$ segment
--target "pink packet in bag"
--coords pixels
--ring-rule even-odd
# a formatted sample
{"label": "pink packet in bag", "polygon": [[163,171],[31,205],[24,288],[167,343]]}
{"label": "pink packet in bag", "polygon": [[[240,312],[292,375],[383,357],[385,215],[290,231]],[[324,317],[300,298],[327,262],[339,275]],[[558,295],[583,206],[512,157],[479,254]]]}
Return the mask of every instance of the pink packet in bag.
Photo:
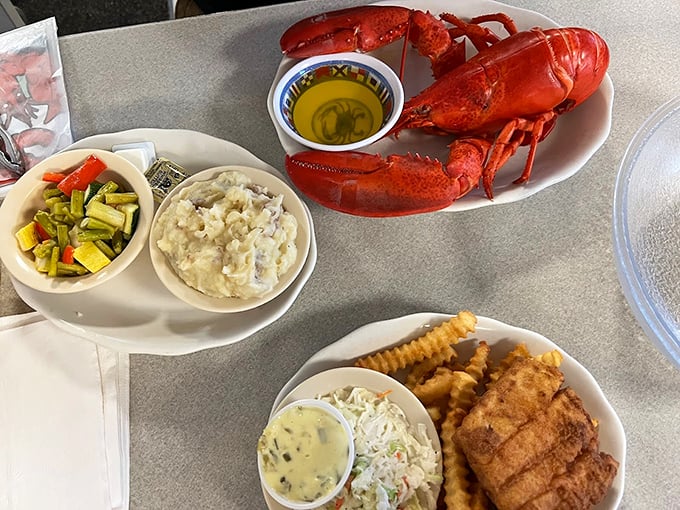
{"label": "pink packet in bag", "polygon": [[[52,17],[5,33],[0,34],[0,129],[5,131],[0,136],[0,165],[0,198],[6,194],[8,185],[16,181],[21,174],[42,160],[73,143],[68,105],[58,44],[56,20]],[[18,173],[12,170],[18,170],[12,163],[19,164]]]}

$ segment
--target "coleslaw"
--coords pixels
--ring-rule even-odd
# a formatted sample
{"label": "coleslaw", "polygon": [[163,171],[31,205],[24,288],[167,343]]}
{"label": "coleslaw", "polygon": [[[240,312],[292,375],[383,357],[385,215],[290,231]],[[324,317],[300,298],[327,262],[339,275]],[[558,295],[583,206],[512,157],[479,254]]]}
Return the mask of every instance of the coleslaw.
{"label": "coleslaw", "polygon": [[371,509],[382,510],[432,510],[436,508],[436,495],[433,489],[441,484],[441,477],[437,469],[441,454],[434,449],[422,422],[411,426],[401,408],[381,394],[359,387],[339,389],[319,398],[338,408],[349,422],[354,432],[355,450],[355,459],[350,481],[335,499],[322,508],[329,510]]}

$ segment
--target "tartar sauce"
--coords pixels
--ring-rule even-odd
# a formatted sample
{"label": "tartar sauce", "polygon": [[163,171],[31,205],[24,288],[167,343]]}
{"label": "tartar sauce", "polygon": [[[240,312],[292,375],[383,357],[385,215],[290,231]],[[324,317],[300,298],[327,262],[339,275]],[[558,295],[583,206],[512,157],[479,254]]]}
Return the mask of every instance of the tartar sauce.
{"label": "tartar sauce", "polygon": [[296,405],[291,407],[269,423],[258,441],[258,447],[261,457],[261,467],[266,483],[285,499],[297,502],[308,502],[315,501],[331,493],[341,481],[347,467],[349,452],[349,438],[343,426],[337,418],[321,408],[303,405]]}

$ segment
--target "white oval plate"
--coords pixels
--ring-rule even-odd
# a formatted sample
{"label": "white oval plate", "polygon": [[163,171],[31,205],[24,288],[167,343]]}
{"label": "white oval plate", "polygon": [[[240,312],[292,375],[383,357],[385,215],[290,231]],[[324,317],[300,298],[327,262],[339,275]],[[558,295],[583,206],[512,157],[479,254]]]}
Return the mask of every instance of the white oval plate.
{"label": "white oval plate", "polygon": [[[462,359],[469,357],[477,343],[469,340],[485,340],[491,347],[491,358],[496,362],[515,345],[524,342],[531,353],[537,354],[555,349],[559,350],[564,358],[560,368],[565,377],[565,384],[571,386],[581,398],[587,411],[600,422],[600,448],[614,457],[619,463],[618,473],[604,500],[594,510],[612,510],[617,508],[622,498],[624,489],[626,445],[625,433],[619,418],[594,378],[583,366],[557,345],[538,333],[505,324],[496,320],[478,316],[476,332],[455,346]],[[291,391],[303,381],[322,371],[343,366],[351,366],[357,358],[410,341],[452,317],[452,315],[436,313],[418,313],[393,319],[368,324],[321,350],[307,360],[276,397],[273,408],[277,408]]]}
{"label": "white oval plate", "polygon": [[[499,171],[494,182],[494,200],[489,200],[481,189],[477,188],[441,211],[462,211],[488,206],[514,202],[528,197],[547,187],[562,181],[578,172],[605,141],[610,131],[614,90],[611,78],[607,74],[598,90],[586,101],[574,110],[560,117],[553,132],[538,146],[531,179],[520,186],[512,183],[522,172],[526,159],[528,148],[523,146]],[[450,12],[464,19],[482,14],[505,12],[513,18],[519,30],[527,30],[533,27],[551,28],[559,26],[556,22],[538,13],[489,0],[414,0],[403,2],[377,2],[376,4],[397,5],[429,11],[434,14]],[[451,140],[446,137],[430,136],[411,129],[401,132],[398,140],[391,138],[381,140],[363,149],[363,152],[387,154],[404,154],[410,152],[437,158],[441,161],[448,160],[447,147]],[[432,83],[428,60],[417,55],[414,49],[409,48],[404,75],[404,90],[406,99],[412,97]],[[291,155],[307,149],[286,134],[276,122],[271,105],[276,84],[286,71],[292,67],[297,60],[284,57],[274,78],[267,102],[270,115],[275,126],[280,142],[287,154]],[[403,43],[399,41],[370,53],[388,63],[398,74]],[[507,35],[498,23],[484,24],[502,36]]]}
{"label": "white oval plate", "polygon": [[[290,308],[312,273],[316,262],[317,252],[312,219],[309,214],[311,243],[307,260],[299,276],[286,291],[262,307],[232,314],[223,314],[198,310],[183,302],[168,291],[156,276],[150,260],[148,245],[128,268],[115,278],[94,289],[72,296],[68,295],[56,296],[34,291],[13,279],[13,284],[18,294],[27,304],[43,314],[61,329],[118,351],[167,355],[178,355],[229,344],[242,340],[275,321]],[[96,148],[111,150],[112,145],[144,141],[151,141],[155,146],[157,156],[163,156],[183,166],[189,173],[226,164],[250,166],[263,169],[281,177],[281,173],[236,144],[194,131],[155,129],[135,129],[127,131],[91,136],[75,143],[68,148]]]}

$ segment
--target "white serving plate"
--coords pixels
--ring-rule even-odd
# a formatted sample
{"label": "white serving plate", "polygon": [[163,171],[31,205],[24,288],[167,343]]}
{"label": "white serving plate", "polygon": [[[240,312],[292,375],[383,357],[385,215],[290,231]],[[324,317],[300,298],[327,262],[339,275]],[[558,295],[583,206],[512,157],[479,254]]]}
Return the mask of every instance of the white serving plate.
{"label": "white serving plate", "polygon": [[[491,205],[511,203],[528,197],[547,187],[562,181],[578,172],[605,141],[610,131],[614,90],[611,78],[607,74],[598,90],[586,101],[574,110],[559,117],[554,131],[538,146],[531,179],[522,185],[516,185],[511,182],[521,175],[526,159],[528,148],[523,146],[499,171],[494,182],[494,200],[489,200],[482,189],[477,188],[441,211],[463,211]],[[519,31],[534,27],[551,28],[559,26],[556,22],[536,12],[489,0],[410,0],[412,1],[376,2],[376,5],[397,5],[429,11],[434,14],[449,12],[463,18],[503,11],[513,18]],[[447,137],[431,136],[412,130],[406,130],[401,133],[398,140],[391,138],[381,140],[361,150],[368,153],[393,154],[417,153],[446,161],[448,157],[447,146],[450,141]],[[428,59],[418,56],[413,48],[409,47],[404,74],[404,92],[407,100],[422,90],[432,82]],[[275,126],[281,144],[288,155],[308,149],[287,135],[276,122],[271,104],[277,81],[298,61],[284,56],[274,78],[267,102],[270,115]],[[370,53],[388,63],[398,74],[403,43],[399,41]],[[507,35],[498,23],[484,24],[502,36]]]}
{"label": "white serving plate", "polygon": [[[317,252],[312,219],[309,215],[311,243],[307,260],[299,276],[287,290],[262,307],[242,312],[223,314],[198,310],[178,299],[163,286],[153,270],[147,246],[130,266],[113,280],[89,291],[73,296],[57,296],[34,291],[13,279],[13,284],[19,296],[29,305],[41,313],[61,329],[113,349],[124,352],[169,355],[178,355],[233,343],[244,339],[275,321],[290,308],[312,273],[316,262]],[[280,177],[281,173],[236,144],[194,131],[155,129],[134,129],[125,131],[88,137],[73,144],[68,148],[96,148],[109,150],[116,144],[149,141],[154,144],[157,155],[165,157],[183,166],[189,173],[226,164],[251,166],[269,171]]]}
{"label": "white serving plate", "polygon": [[[565,385],[570,386],[578,393],[591,416],[599,421],[601,450],[611,454],[619,463],[618,473],[605,499],[594,510],[615,510],[623,497],[625,472],[626,440],[622,423],[594,378],[581,364],[553,342],[538,333],[505,324],[496,320],[478,316],[477,331],[455,346],[462,359],[467,359],[478,343],[474,340],[485,340],[491,347],[491,359],[497,361],[517,344],[524,342],[532,355],[558,349],[564,358],[560,369],[565,375]],[[419,313],[393,319],[367,324],[318,352],[306,361],[298,371],[280,391],[274,402],[272,410],[276,409],[299,384],[318,373],[333,368],[352,365],[357,358],[410,341],[452,317],[452,315],[437,313]]]}

